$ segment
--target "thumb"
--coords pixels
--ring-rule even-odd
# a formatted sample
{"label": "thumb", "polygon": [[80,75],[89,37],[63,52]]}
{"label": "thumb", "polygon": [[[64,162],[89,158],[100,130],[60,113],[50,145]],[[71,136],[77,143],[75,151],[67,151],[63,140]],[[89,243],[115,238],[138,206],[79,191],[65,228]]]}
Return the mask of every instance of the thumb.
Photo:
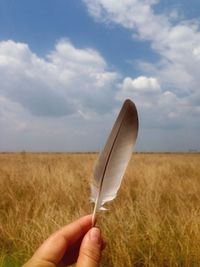
{"label": "thumb", "polygon": [[102,242],[100,229],[94,227],[90,229],[84,237],[82,242],[81,245],[79,255],[77,262],[77,267],[98,267],[100,263],[101,258]]}

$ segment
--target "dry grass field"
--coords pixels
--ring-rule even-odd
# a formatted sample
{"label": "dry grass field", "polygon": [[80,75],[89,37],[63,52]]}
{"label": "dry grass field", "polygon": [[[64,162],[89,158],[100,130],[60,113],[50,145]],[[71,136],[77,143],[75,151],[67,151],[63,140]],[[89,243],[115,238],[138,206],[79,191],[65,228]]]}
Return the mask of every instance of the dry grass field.
{"label": "dry grass field", "polygon": [[[166,266],[200,266],[200,154],[135,154],[132,159],[126,172],[121,189],[116,200],[108,205],[109,211],[103,212],[99,219],[98,223],[107,242],[107,247],[103,255],[102,266],[109,267],[113,266],[117,267]],[[92,175],[93,167],[97,154],[48,154],[20,153],[16,154],[2,153],[0,159],[0,266],[20,266],[33,252],[44,239],[52,232],[75,219],[92,211],[92,206],[88,200],[90,195],[89,182]]]}

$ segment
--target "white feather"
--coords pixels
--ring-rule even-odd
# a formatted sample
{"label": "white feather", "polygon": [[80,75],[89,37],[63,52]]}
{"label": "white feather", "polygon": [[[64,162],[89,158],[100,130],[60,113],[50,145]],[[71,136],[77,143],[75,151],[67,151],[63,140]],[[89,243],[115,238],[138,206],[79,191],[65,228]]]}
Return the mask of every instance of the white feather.
{"label": "white feather", "polygon": [[96,212],[100,209],[104,209],[103,206],[106,202],[113,200],[116,196],[121,184],[122,179],[127,166],[132,154],[133,148],[137,137],[138,129],[138,117],[136,108],[134,103],[130,100],[126,100],[123,105],[115,123],[104,148],[100,155],[94,170],[94,178],[92,182],[91,189],[91,199],[95,204],[93,215],[93,225],[95,222]]}

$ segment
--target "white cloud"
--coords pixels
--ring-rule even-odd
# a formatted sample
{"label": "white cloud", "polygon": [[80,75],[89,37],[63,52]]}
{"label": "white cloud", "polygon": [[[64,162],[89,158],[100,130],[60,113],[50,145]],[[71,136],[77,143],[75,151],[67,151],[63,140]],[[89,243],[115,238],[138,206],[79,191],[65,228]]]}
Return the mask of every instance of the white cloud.
{"label": "white cloud", "polygon": [[193,49],[193,55],[198,59],[200,59],[200,46]]}
{"label": "white cloud", "polygon": [[0,42],[0,150],[32,150],[37,151],[92,150],[99,148],[99,140],[103,140],[105,126],[111,118],[112,110],[116,103],[115,96],[115,89],[120,75],[114,71],[110,71],[105,60],[96,50],[89,48],[82,49],[75,47],[69,40],[62,40],[58,42],[53,50],[44,57],[40,57],[33,53],[27,44],[23,43],[18,43],[11,40]]}
{"label": "white cloud", "polygon": [[[116,98],[122,101],[127,98],[131,99],[135,102],[137,106],[139,111],[140,121],[140,125],[145,128],[176,129],[186,127],[197,127],[196,122],[198,110],[193,105],[189,103],[189,97],[178,97],[174,92],[166,90],[167,91],[162,91],[160,85],[158,81],[155,77],[146,77],[142,76],[135,79],[132,79],[128,77],[124,79],[121,86],[121,90],[117,92]],[[195,101],[191,99],[190,102]]]}
{"label": "white cloud", "polygon": [[[165,149],[168,144],[164,144],[165,140],[171,140],[171,150],[179,142],[178,148],[188,149],[188,145],[196,145],[199,137],[199,132],[200,120],[200,94],[199,90],[200,78],[199,74],[200,64],[200,35],[198,21],[179,20],[178,13],[174,10],[170,13],[159,14],[154,12],[154,6],[159,1],[153,0],[84,0],[90,13],[96,20],[120,25],[132,31],[132,37],[140,41],[148,41],[153,51],[159,55],[160,59],[156,63],[137,61],[141,76],[124,77],[121,81],[121,76],[114,71],[110,70],[105,60],[97,50],[90,48],[77,48],[70,41],[65,39],[58,42],[53,50],[44,57],[40,57],[32,52],[27,44],[10,41],[0,41],[0,147],[6,149],[11,148],[27,149],[44,150],[87,150],[99,148],[99,139],[103,145],[105,133],[113,121],[113,114],[111,110],[116,108],[116,100],[122,101],[127,97],[133,99],[138,106],[140,119],[141,131],[145,132],[146,138],[141,138],[141,147],[145,144],[152,149],[161,147]],[[174,139],[174,132],[165,132],[159,129],[178,129],[179,133]],[[187,145],[184,138],[193,132],[194,142],[190,140]],[[160,130],[155,133],[151,130],[156,128]],[[159,133],[164,135],[162,142]]]}
{"label": "white cloud", "polygon": [[80,49],[75,47],[67,40],[62,40],[58,42],[54,50],[44,58],[39,57],[31,51],[27,44],[19,43],[9,40],[0,42],[0,95],[9,100],[19,104],[32,114],[38,116],[65,116],[63,115],[78,113],[79,109],[82,113],[91,111],[99,113],[104,112],[110,109],[109,105],[113,100],[113,87],[118,78],[118,73],[109,71],[106,62],[98,52],[92,49]]}
{"label": "white cloud", "polygon": [[107,132],[112,124],[113,116],[112,112],[102,114],[98,114],[97,112],[89,110],[87,113],[80,110],[76,113],[64,116],[36,116],[28,112],[27,108],[23,107],[20,103],[14,102],[6,97],[0,96],[0,151],[20,151],[24,150],[29,151],[90,151],[99,150],[102,146],[105,140],[104,139],[108,132]]}
{"label": "white cloud", "polygon": [[126,77],[123,82],[122,89],[123,90],[127,91],[129,90],[134,91],[138,91],[138,93],[145,93],[150,94],[161,91],[160,90],[160,86],[156,78],[150,77],[140,76],[135,79],[131,79],[130,77]]}
{"label": "white cloud", "polygon": [[[169,26],[167,18],[164,16],[159,15],[155,15],[151,7],[159,1],[143,0],[121,0],[117,1],[113,0],[83,0],[87,6],[90,14],[96,19],[100,21],[109,22],[113,22],[123,26],[127,28],[136,30],[139,38],[146,39],[152,39],[153,34],[155,38],[162,38],[163,32],[160,30],[166,30],[166,26]],[[159,31],[159,35],[157,34]]]}
{"label": "white cloud", "polygon": [[[139,39],[142,41],[149,41],[152,49],[161,57],[156,63],[138,61],[137,65],[143,76],[134,78],[126,77],[122,83],[121,90],[117,94],[117,98],[122,100],[127,97],[133,98],[138,105],[145,122],[150,121],[153,123],[148,123],[149,127],[153,126],[155,121],[157,121],[157,127],[170,127],[176,123],[176,127],[195,127],[200,124],[200,120],[196,115],[199,109],[200,103],[200,89],[199,91],[200,77],[199,73],[200,67],[200,51],[199,47],[200,41],[199,21],[195,20],[184,20],[174,9],[169,13],[159,13],[154,11],[154,6],[160,1],[130,0],[120,0],[116,2],[115,0],[83,0],[87,6],[90,15],[99,21],[109,23],[114,23],[131,30],[133,38]],[[175,14],[175,18],[169,14]]]}

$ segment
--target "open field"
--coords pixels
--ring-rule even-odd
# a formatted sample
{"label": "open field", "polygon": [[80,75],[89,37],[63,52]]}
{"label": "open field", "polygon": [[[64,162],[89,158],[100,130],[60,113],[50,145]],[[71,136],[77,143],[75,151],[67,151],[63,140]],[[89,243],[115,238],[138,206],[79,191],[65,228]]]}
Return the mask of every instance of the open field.
{"label": "open field", "polygon": [[[200,266],[200,154],[135,154],[130,163],[117,199],[108,205],[109,211],[103,212],[98,222],[107,241],[107,247],[104,253],[102,266],[109,267],[113,266],[117,267],[166,266]],[[79,217],[92,211],[92,206],[89,202],[89,181],[92,175],[93,167],[97,154],[47,154],[19,153],[13,154],[1,153],[0,159],[0,266],[20,266],[33,252],[44,239],[53,231]]]}

